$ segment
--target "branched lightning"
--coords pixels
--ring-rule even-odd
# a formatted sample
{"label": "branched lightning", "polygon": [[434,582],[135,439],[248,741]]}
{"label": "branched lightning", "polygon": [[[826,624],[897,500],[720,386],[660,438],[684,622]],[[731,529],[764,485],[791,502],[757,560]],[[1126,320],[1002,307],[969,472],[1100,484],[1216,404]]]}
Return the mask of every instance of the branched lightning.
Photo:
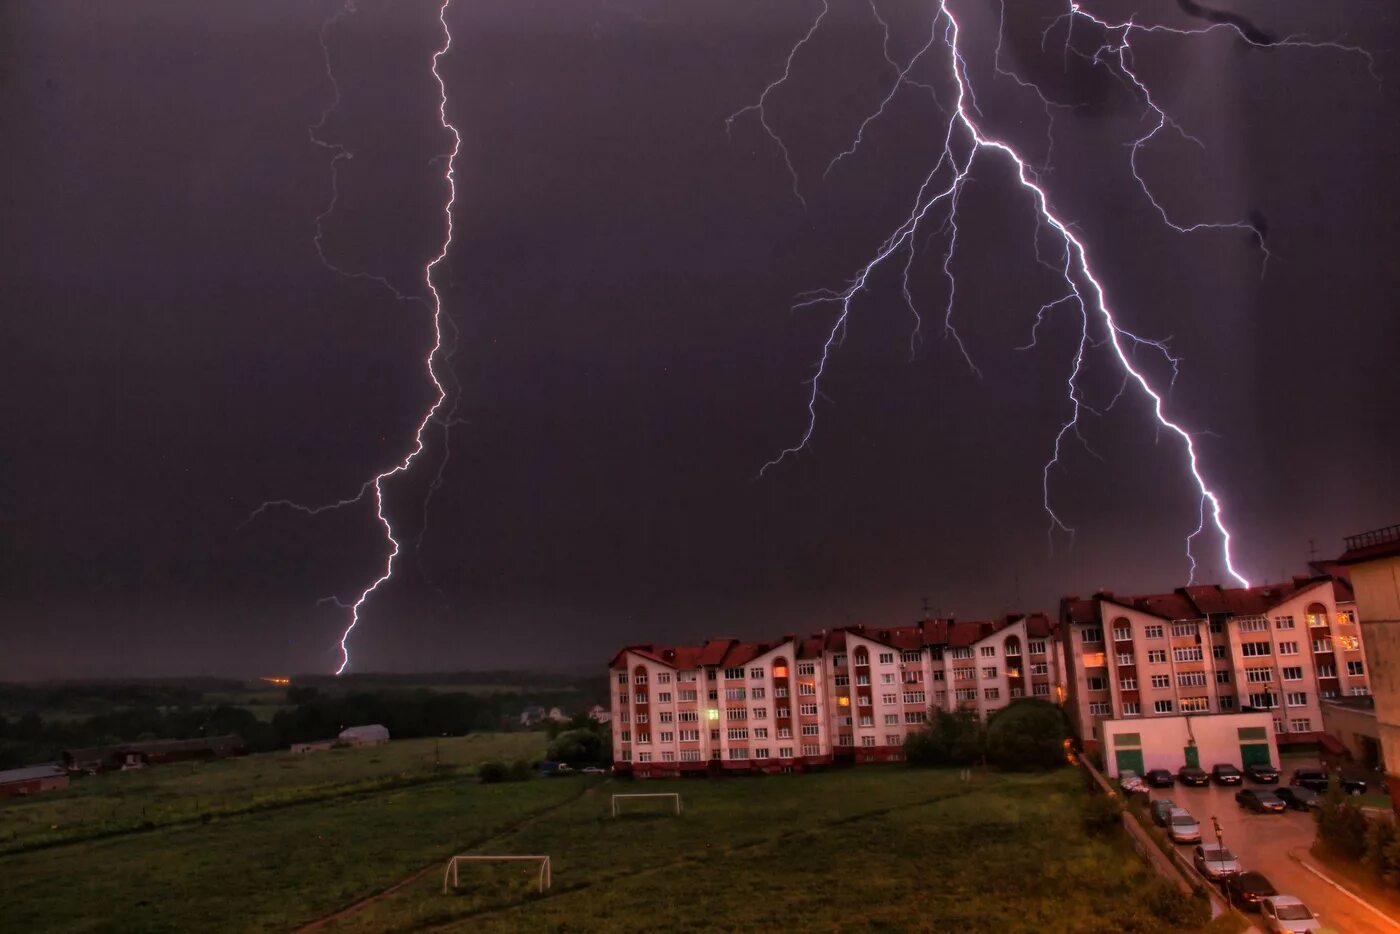
{"label": "branched lightning", "polygon": [[[820,288],[797,296],[794,308],[833,305],[836,313],[817,358],[806,398],[807,420],[799,439],[760,467],[760,476],[810,446],[817,422],[817,404],[830,360],[847,332],[855,298],[867,289],[872,275],[900,250],[906,255],[900,275],[902,299],[916,320],[911,352],[922,322],[908,282],[918,234],[928,217],[936,215],[949,233],[941,267],[949,286],[944,315],[945,332],[975,372],[968,349],[951,324],[957,283],[952,264],[957,244],[959,197],[980,153],[1003,158],[1013,167],[1018,186],[1028,194],[1035,217],[1034,243],[1036,261],[1054,273],[1064,290],[1037,310],[1026,349],[1034,348],[1040,326],[1051,312],[1062,306],[1076,307],[1081,327],[1065,382],[1069,413],[1055,434],[1051,452],[1042,469],[1042,494],[1050,535],[1075,531],[1053,508],[1050,475],[1060,466],[1065,442],[1072,435],[1096,458],[1082,432],[1081,416],[1110,410],[1132,386],[1150,406],[1157,430],[1180,441],[1191,481],[1198,494],[1198,524],[1184,542],[1193,580],[1198,566],[1192,546],[1209,525],[1218,534],[1225,569],[1243,587],[1249,583],[1236,567],[1222,499],[1206,479],[1197,448],[1197,436],[1167,413],[1166,395],[1178,375],[1180,362],[1164,341],[1145,338],[1126,329],[1117,318],[1083,241],[1052,207],[1041,177],[1053,160],[1053,112],[1074,106],[1049,98],[1041,89],[1003,66],[999,33],[991,71],[1036,94],[1047,118],[1045,157],[1038,170],[1010,143],[986,131],[960,40],[962,28],[946,0],[935,0],[931,40],[901,66],[888,54],[888,26],[871,3],[877,19],[885,29],[885,62],[896,70],[898,80],[856,131],[853,143],[829,162],[828,170],[855,154],[870,123],[880,117],[898,89],[905,83],[921,83],[911,73],[938,37],[947,51],[943,74],[955,96],[939,156],[922,181],[904,218],[842,289]],[[1260,225],[1247,221],[1181,223],[1173,220],[1140,171],[1137,156],[1167,128],[1205,148],[1159,105],[1136,67],[1131,40],[1135,35],[1159,33],[1194,38],[1224,29],[1253,46],[1325,49],[1363,56],[1375,77],[1373,57],[1364,49],[1335,42],[1316,42],[1294,36],[1275,41],[1233,21],[1195,29],[1102,20],[1073,1],[1044,34],[1065,23],[1065,58],[1072,54],[1108,68],[1142,105],[1148,128],[1129,144],[1129,168],[1150,204],[1167,226],[1181,234],[1205,230],[1246,230],[1253,236],[1266,262],[1269,254]],[[1123,379],[1117,393],[1100,412],[1085,402],[1080,381],[1089,351],[1106,346]],[[758,100],[729,117],[729,127],[742,114],[756,112],[764,129],[779,150],[797,188],[788,148],[768,121],[768,97],[791,77],[793,62],[828,11],[824,2],[822,11],[788,55],[781,75],[765,87]],[[1135,361],[1144,349],[1171,367],[1171,379],[1163,389]],[[1096,52],[1087,55],[1072,45],[1077,21],[1105,37]],[[1052,260],[1041,255],[1040,239],[1048,229],[1060,247]]]}
{"label": "branched lightning", "polygon": [[[442,28],[443,44],[432,54],[430,69],[439,90],[437,113],[440,126],[452,135],[452,148],[445,156],[443,179],[449,192],[442,209],[445,226],[444,237],[437,253],[422,267],[426,295],[412,295],[399,290],[385,277],[371,273],[348,271],[331,261],[324,250],[323,224],[335,210],[339,197],[339,172],[342,163],[354,155],[345,145],[324,140],[319,134],[341,101],[341,89],[332,67],[331,54],[327,38],[329,30],[345,15],[355,12],[354,0],[349,0],[322,25],[319,35],[328,80],[333,88],[333,99],[307,131],[312,144],[331,152],[331,200],[315,220],[315,247],[324,266],[345,278],[373,281],[390,291],[396,299],[420,303],[431,309],[433,341],[423,363],[435,396],[418,423],[411,449],[399,460],[364,483],[354,496],[312,507],[287,499],[264,502],[245,521],[244,526],[271,508],[287,508],[312,516],[360,502],[372,491],[376,516],[389,549],[382,571],[351,603],[334,596],[317,599],[317,605],[330,604],[349,611],[350,618],[337,643],[342,657],[335,674],[342,674],[350,664],[348,641],[372,595],[393,576],[394,564],[403,547],[385,510],[384,483],[410,469],[425,448],[424,433],[437,420],[447,429],[455,424],[456,398],[446,413],[442,411],[449,394],[437,371],[439,353],[453,350],[444,344],[444,325],[452,323],[444,316],[442,299],[432,275],[448,254],[453,240],[453,208],[456,200],[455,163],[463,141],[458,130],[447,118],[447,90],[438,65],[451,48],[453,38],[445,16],[453,0],[442,0],[437,16]],[[428,490],[428,498],[440,486],[450,449],[445,447],[444,457]]]}

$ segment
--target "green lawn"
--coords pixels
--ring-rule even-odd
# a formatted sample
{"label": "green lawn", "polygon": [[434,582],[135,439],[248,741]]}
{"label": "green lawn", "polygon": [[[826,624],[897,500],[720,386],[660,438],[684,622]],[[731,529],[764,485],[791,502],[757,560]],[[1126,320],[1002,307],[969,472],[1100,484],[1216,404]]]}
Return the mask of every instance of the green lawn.
{"label": "green lawn", "polygon": [[[645,784],[575,777],[486,786],[462,775],[415,786],[304,800],[288,806],[0,857],[0,915],[7,929],[34,931],[281,931],[324,917],[431,867],[421,879],[328,927],[351,932],[416,930],[437,925],[463,931],[751,930],[1145,931],[1167,930],[1140,907],[1147,874],[1122,841],[1087,838],[1082,830],[1083,782],[1075,771],[1026,776],[982,774],[963,784],[955,771],[919,771],[891,765],[813,775]],[[463,867],[461,892],[441,894],[442,868],[452,853],[549,853],[555,886],[542,898],[531,891],[532,869]],[[610,793],[673,790],[684,795],[685,813],[608,817]],[[247,788],[229,778],[223,788]]]}
{"label": "green lawn", "polygon": [[466,773],[474,765],[493,759],[537,759],[544,755],[546,740],[544,733],[484,733],[452,738],[403,740],[376,747],[338,749],[306,754],[275,753],[211,762],[191,762],[95,776],[75,781],[68,790],[22,799],[0,799],[0,854],[49,843],[202,819],[204,815],[219,816],[419,782],[448,780]]}

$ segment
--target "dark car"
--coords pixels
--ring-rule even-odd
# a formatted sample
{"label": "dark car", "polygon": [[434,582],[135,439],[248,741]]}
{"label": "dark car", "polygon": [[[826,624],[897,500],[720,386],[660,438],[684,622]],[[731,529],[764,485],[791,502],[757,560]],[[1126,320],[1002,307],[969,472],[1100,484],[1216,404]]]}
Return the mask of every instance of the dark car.
{"label": "dark car", "polygon": [[1259,813],[1269,812],[1282,813],[1286,807],[1284,801],[1270,791],[1258,791],[1254,789],[1242,789],[1236,793],[1235,800],[1241,806]]}
{"label": "dark car", "polygon": [[1279,770],[1266,763],[1255,763],[1245,767],[1245,774],[1254,782],[1260,784],[1277,784],[1280,777]]}
{"label": "dark car", "polygon": [[[1315,769],[1294,770],[1289,784],[1298,787],[1302,787],[1321,794],[1327,791],[1331,776],[1327,771]],[[1342,791],[1351,795],[1360,795],[1365,793],[1368,786],[1364,779],[1349,778],[1343,776],[1338,779]]]}
{"label": "dark car", "polygon": [[1242,783],[1242,773],[1233,764],[1216,764],[1212,770],[1211,776],[1218,785],[1238,785]]}
{"label": "dark car", "polygon": [[1204,786],[1208,785],[1209,779],[1207,773],[1202,769],[1196,766],[1189,766],[1184,766],[1178,771],[1177,776],[1178,780],[1184,785],[1195,786]]}
{"label": "dark car", "polygon": [[1163,769],[1153,769],[1145,773],[1144,778],[1145,782],[1150,786],[1156,788],[1172,787],[1174,784],[1174,779],[1170,771]]}
{"label": "dark car", "polygon": [[1319,800],[1317,793],[1301,786],[1282,786],[1274,791],[1275,796],[1282,800],[1288,808],[1303,811],[1308,811],[1314,809],[1318,806]]}
{"label": "dark car", "polygon": [[1224,885],[1231,902],[1252,911],[1257,911],[1261,899],[1278,894],[1265,875],[1255,871],[1246,871],[1229,877],[1224,880]]}
{"label": "dark car", "polygon": [[1156,799],[1150,802],[1150,813],[1155,824],[1165,827],[1169,821],[1171,813],[1177,806],[1169,799]]}

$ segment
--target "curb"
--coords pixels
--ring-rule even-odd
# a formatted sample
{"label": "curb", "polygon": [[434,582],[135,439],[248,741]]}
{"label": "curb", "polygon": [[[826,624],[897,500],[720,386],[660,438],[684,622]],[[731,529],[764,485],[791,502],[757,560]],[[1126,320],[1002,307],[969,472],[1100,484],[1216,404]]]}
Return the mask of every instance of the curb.
{"label": "curb", "polygon": [[1287,855],[1305,869],[1335,889],[1371,911],[1389,924],[1400,929],[1395,919],[1383,910],[1336,881],[1308,862],[1290,850]]}

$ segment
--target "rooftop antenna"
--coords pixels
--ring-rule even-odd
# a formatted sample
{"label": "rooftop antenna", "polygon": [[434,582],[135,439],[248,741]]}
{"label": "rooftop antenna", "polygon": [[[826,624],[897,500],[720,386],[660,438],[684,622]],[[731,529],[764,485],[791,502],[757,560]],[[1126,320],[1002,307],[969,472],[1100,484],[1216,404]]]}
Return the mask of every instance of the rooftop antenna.
{"label": "rooftop antenna", "polygon": [[922,615],[924,621],[928,621],[930,612],[929,601],[929,597],[925,595],[922,599]]}
{"label": "rooftop antenna", "polygon": [[1314,540],[1310,538],[1308,541],[1308,555],[1310,564],[1316,560],[1317,551]]}

